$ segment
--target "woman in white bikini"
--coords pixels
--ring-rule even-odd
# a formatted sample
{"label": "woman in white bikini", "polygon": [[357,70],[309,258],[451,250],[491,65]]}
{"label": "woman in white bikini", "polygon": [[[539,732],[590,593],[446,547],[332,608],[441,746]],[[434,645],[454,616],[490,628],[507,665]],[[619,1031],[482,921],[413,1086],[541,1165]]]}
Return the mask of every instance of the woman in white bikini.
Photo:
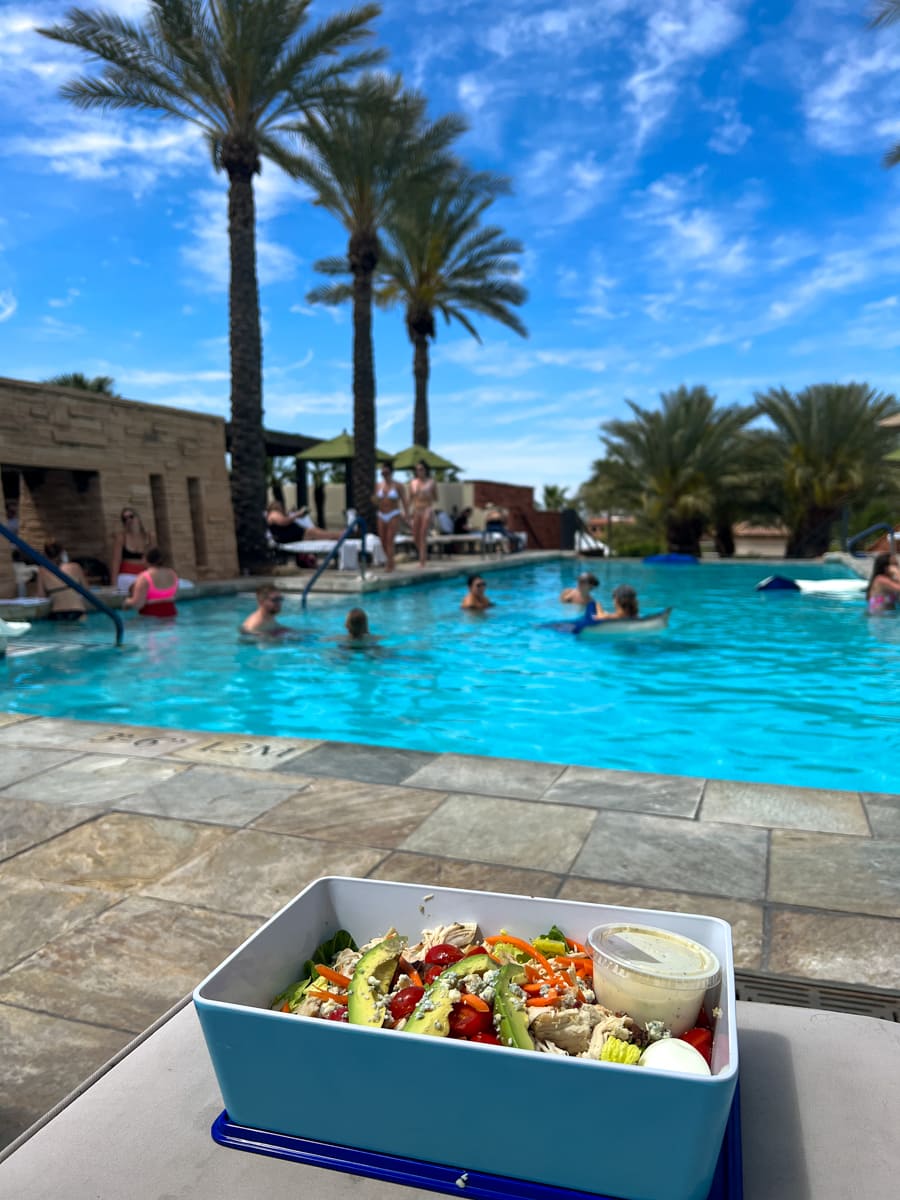
{"label": "woman in white bikini", "polygon": [[401,516],[409,521],[407,502],[404,486],[394,479],[392,465],[385,463],[381,468],[381,481],[377,484],[373,498],[378,510],[379,533],[385,551],[387,572],[393,572],[395,564],[395,541]]}
{"label": "woman in white bikini", "polygon": [[423,568],[427,565],[427,540],[433,517],[433,507],[436,495],[436,486],[434,480],[430,478],[430,470],[427,464],[420,460],[415,467],[415,476],[409,485],[412,499],[412,532],[419,558],[419,566]]}

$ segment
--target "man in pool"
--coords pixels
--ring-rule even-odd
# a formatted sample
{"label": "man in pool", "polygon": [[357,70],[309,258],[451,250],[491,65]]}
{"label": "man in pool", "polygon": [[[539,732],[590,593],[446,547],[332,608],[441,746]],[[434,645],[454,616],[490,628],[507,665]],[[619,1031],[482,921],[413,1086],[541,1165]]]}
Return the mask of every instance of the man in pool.
{"label": "man in pool", "polygon": [[482,611],[494,606],[492,601],[486,595],[486,583],[483,577],[479,575],[473,575],[468,578],[468,591],[462,602],[461,608],[465,610]]}
{"label": "man in pool", "polygon": [[261,638],[279,638],[295,632],[277,620],[283,601],[283,594],[274,585],[263,585],[256,591],[257,609],[240,625],[240,633]]}
{"label": "man in pool", "polygon": [[598,579],[593,573],[586,571],[579,575],[576,586],[564,589],[560,596],[560,601],[564,603],[573,603],[586,606],[593,601],[592,590],[598,586]]}

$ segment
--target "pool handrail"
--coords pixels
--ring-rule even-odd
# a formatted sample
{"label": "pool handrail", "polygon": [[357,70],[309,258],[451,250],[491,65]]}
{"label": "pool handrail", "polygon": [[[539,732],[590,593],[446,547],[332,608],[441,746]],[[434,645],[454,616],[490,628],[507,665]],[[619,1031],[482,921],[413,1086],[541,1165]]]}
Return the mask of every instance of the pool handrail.
{"label": "pool handrail", "polygon": [[332,548],[318,566],[303,590],[301,601],[302,609],[306,608],[308,595],[311,590],[323,572],[335,558],[341,547],[351,534],[358,528],[361,541],[359,560],[360,579],[365,579],[365,562],[367,529],[365,519],[359,515],[349,521],[346,527]]}
{"label": "pool handrail", "polygon": [[124,623],[120,615],[92,593],[63,572],[43,554],[15,534],[0,522],[0,534],[9,541],[21,552],[27,555],[33,562],[47,570],[80,595],[89,603],[109,617],[113,622],[116,633],[116,646],[121,646],[124,636]]}
{"label": "pool handrail", "polygon": [[849,539],[847,543],[847,552],[857,557],[867,557],[865,552],[856,551],[854,547],[862,540],[879,531],[887,532],[892,555],[897,553],[897,541],[894,527],[884,522],[880,522],[872,525]]}

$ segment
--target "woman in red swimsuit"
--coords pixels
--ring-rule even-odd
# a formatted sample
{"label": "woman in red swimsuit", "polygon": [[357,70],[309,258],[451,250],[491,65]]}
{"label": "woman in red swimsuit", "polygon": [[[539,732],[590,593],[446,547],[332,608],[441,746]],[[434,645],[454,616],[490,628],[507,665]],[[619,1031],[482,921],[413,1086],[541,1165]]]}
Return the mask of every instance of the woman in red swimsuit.
{"label": "woman in red swimsuit", "polygon": [[[132,506],[125,506],[121,513],[121,529],[116,533],[112,559],[110,580],[115,587],[120,576],[138,576],[147,568],[147,553],[154,544],[154,536],[145,529],[139,515]],[[126,580],[120,590],[124,590],[130,581]]]}
{"label": "woman in red swimsuit", "polygon": [[163,554],[158,547],[152,547],[147,553],[147,570],[138,575],[133,585],[131,593],[124,601],[124,607],[138,609],[140,616],[163,617],[174,617],[177,613],[175,598],[178,588],[178,578],[174,570],[165,563]]}

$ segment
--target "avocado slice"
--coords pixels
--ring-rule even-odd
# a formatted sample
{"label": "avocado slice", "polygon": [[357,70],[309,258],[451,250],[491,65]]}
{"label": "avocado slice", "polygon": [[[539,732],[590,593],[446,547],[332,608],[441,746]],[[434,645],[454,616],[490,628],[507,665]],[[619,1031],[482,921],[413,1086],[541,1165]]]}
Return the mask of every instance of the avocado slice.
{"label": "avocado slice", "polygon": [[502,1045],[534,1050],[534,1043],[528,1031],[528,1024],[523,998],[512,990],[512,985],[521,983],[525,978],[525,970],[517,964],[509,963],[502,967],[496,984],[494,1005],[495,1019],[499,1015],[498,1034]]}
{"label": "avocado slice", "polygon": [[446,968],[429,986],[416,1008],[410,1015],[403,1027],[403,1031],[436,1036],[447,1036],[449,1032],[449,1016],[454,1003],[451,993],[465,976],[473,974],[483,974],[497,965],[487,954],[475,954],[462,959]]}
{"label": "avocado slice", "polygon": [[379,1027],[383,1026],[386,1014],[386,998],[406,942],[406,938],[390,937],[374,946],[361,957],[354,971],[348,990],[348,1023]]}

